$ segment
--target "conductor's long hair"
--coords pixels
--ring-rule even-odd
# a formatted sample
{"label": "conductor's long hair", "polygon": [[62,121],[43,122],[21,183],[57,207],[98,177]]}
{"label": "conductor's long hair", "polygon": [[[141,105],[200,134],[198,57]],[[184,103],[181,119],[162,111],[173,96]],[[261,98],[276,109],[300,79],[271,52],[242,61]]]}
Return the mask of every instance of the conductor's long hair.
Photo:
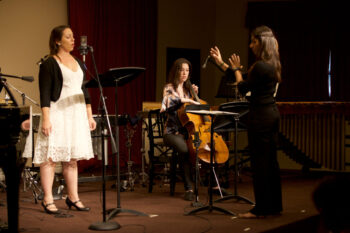
{"label": "conductor's long hair", "polygon": [[185,82],[183,86],[184,90],[185,91],[189,93],[190,93],[191,84],[190,82],[190,78],[192,71],[192,66],[190,62],[187,59],[183,58],[178,58],[173,64],[169,73],[168,78],[168,82],[174,86],[172,87],[176,90],[179,84],[180,76],[180,71],[182,67],[182,64],[186,63],[189,67],[189,76],[187,80]]}
{"label": "conductor's long hair", "polygon": [[278,42],[273,32],[269,27],[265,26],[259,26],[252,31],[251,36],[259,41],[261,45],[257,55],[257,60],[261,60],[275,67],[276,73],[276,80],[281,83],[281,66],[279,52]]}

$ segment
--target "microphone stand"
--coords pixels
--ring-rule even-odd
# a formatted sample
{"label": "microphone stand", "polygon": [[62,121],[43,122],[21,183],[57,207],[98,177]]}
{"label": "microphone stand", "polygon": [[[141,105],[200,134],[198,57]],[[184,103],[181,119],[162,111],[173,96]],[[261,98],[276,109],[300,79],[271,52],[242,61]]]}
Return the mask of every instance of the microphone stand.
{"label": "microphone stand", "polygon": [[22,99],[22,105],[25,105],[25,99],[27,99],[31,102],[37,106],[39,106],[40,108],[40,106],[36,101],[32,99],[24,93],[22,92],[14,86],[12,84],[8,83],[6,84],[9,86],[21,95]]}
{"label": "microphone stand", "polygon": [[[96,222],[90,225],[89,228],[91,230],[101,230],[105,231],[110,230],[115,230],[120,228],[121,226],[116,222],[107,222],[106,219],[106,196],[105,189],[106,185],[105,172],[106,174],[105,167],[105,157],[103,153],[102,158],[102,187],[103,193],[102,197],[103,207],[103,222]],[[90,45],[86,47],[91,51],[91,55],[94,68],[97,77],[93,78],[97,81],[100,93],[100,97],[102,104],[102,115],[105,117],[107,124],[109,134],[111,135],[112,151],[113,154],[118,153],[116,145],[114,140],[113,139],[113,135],[110,122],[109,120],[108,113],[103,92],[102,86],[100,82],[99,76],[97,68],[95,61],[93,49]],[[104,144],[103,140],[101,144]]]}
{"label": "microphone stand", "polygon": [[[18,90],[18,89],[14,87],[10,84],[6,82],[6,79],[1,76],[7,77],[21,79],[25,81],[27,81],[31,82],[35,79],[31,76],[23,76],[21,77],[13,75],[4,74],[0,72],[0,92],[2,89],[2,87],[5,87],[6,92],[10,95],[10,97],[13,102],[15,106],[19,106],[16,100],[10,90],[8,86],[10,86],[20,93],[22,95],[23,101],[23,106],[25,101],[24,100],[23,93]],[[30,99],[33,103],[36,101],[34,101],[29,98],[27,99]],[[1,72],[1,68],[0,70]]]}
{"label": "microphone stand", "polygon": [[202,66],[203,69],[205,69],[207,65],[208,61],[209,62],[215,65],[221,72],[225,73],[225,72],[219,65],[218,66],[214,60],[213,62],[213,60],[210,55],[209,55]]}
{"label": "microphone stand", "polygon": [[25,81],[29,81],[30,82],[34,81],[34,78],[31,76],[24,76],[20,77],[20,76],[11,75],[0,73],[0,77],[2,76],[7,77],[21,79]]}
{"label": "microphone stand", "polygon": [[[14,97],[11,91],[8,86],[8,82],[7,84],[6,79],[1,77],[2,74],[0,74],[0,92],[2,89],[2,87],[4,87],[6,92],[10,97],[10,98],[13,102],[14,107],[15,106],[19,106],[18,103]],[[7,101],[8,101],[6,97],[5,96],[6,104],[7,106]]]}

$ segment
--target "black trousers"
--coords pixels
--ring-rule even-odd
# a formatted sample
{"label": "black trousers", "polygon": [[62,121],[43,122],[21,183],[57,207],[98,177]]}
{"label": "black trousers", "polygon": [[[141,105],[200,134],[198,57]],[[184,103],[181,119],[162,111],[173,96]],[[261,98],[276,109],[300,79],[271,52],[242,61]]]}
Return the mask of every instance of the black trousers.
{"label": "black trousers", "polygon": [[279,168],[277,157],[277,144],[280,115],[276,105],[274,103],[273,105],[250,107],[248,122],[248,140],[251,157],[251,166],[253,174],[253,181],[254,193],[256,205],[250,212],[256,215],[263,215],[276,214],[282,212],[282,203],[281,184]]}
{"label": "black trousers", "polygon": [[164,140],[165,145],[171,147],[177,152],[178,156],[179,165],[183,168],[183,173],[184,187],[186,191],[188,190],[192,190],[192,181],[191,177],[192,177],[191,169],[191,165],[189,155],[189,151],[186,143],[182,135],[180,134],[177,135],[173,134],[165,134],[163,138]]}

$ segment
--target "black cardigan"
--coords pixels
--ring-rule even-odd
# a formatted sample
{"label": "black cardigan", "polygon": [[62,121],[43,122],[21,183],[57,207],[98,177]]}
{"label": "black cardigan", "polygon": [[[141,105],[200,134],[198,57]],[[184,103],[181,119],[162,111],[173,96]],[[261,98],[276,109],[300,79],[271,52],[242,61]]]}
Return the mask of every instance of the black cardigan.
{"label": "black cardigan", "polygon": [[[61,70],[57,61],[51,56],[40,65],[39,76],[39,85],[40,95],[41,107],[50,107],[50,101],[56,102],[59,98],[61,93],[63,83],[63,79]],[[86,88],[82,84],[82,88],[84,95],[86,104],[90,104],[91,102],[89,94]],[[84,74],[83,80],[86,80],[85,68],[84,64],[78,59],[74,57],[80,66]]]}

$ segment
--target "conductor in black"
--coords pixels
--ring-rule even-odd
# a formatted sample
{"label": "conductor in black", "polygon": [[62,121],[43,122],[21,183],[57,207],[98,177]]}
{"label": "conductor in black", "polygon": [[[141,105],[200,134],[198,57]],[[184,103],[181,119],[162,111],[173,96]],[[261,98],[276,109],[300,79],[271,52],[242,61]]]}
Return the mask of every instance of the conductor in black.
{"label": "conductor in black", "polygon": [[277,157],[277,144],[280,116],[278,109],[275,103],[275,97],[276,89],[281,81],[281,67],[278,48],[278,43],[272,30],[266,26],[261,26],[254,29],[251,34],[251,41],[249,46],[256,57],[256,60],[248,70],[247,78],[243,79],[241,69],[240,57],[236,54],[232,54],[229,59],[229,65],[225,63],[222,59],[220,51],[216,46],[210,50],[210,54],[217,64],[225,71],[226,75],[237,82],[240,93],[245,96],[250,91],[250,97],[247,97],[249,104],[248,129],[248,143],[250,151],[251,161],[251,166],[253,174],[253,183],[255,200],[256,204],[251,210],[246,213],[238,214],[242,218],[258,218],[266,216],[279,214],[282,210],[282,203],[281,184],[279,168]]}

